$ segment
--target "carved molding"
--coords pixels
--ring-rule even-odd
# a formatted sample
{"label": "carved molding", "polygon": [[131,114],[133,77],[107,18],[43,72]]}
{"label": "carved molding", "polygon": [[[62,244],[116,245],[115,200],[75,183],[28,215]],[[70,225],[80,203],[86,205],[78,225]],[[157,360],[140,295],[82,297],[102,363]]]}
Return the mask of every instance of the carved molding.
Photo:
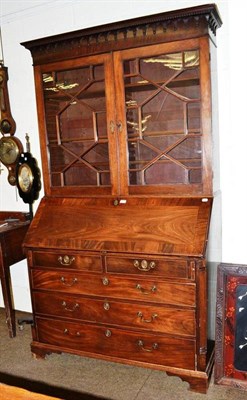
{"label": "carved molding", "polygon": [[169,40],[178,38],[182,33],[191,30],[198,34],[205,34],[208,29],[215,35],[217,28],[221,26],[222,22],[215,4],[205,6],[201,6],[169,12],[108,24],[98,27],[86,29],[22,43],[22,45],[31,51],[34,60],[40,57],[45,54],[52,54],[56,55],[62,52],[69,52],[73,48],[73,56],[80,56],[85,48],[89,54],[91,47],[91,53],[95,53],[103,51],[111,50],[111,48],[116,48],[116,42],[120,48],[127,48],[131,46],[135,43],[134,45],[154,43],[158,43],[166,40],[166,36],[169,36]]}

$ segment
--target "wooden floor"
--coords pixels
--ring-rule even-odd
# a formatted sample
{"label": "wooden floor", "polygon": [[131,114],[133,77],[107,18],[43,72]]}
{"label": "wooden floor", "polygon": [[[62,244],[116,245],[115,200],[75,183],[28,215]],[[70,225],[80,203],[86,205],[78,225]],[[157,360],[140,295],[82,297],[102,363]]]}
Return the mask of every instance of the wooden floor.
{"label": "wooden floor", "polygon": [[58,398],[56,398],[39,394],[35,393],[19,388],[6,385],[0,383],[0,400],[58,400]]}

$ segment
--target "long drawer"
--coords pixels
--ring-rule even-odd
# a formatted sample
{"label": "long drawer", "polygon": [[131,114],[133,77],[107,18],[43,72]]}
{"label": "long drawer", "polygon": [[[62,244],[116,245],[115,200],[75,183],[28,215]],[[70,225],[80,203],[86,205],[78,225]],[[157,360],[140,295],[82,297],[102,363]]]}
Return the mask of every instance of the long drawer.
{"label": "long drawer", "polygon": [[132,299],[142,301],[162,303],[194,307],[196,300],[196,285],[193,283],[181,283],[144,279],[138,276],[137,278],[121,278],[111,275],[89,275],[80,273],[76,273],[64,271],[54,271],[38,269],[33,269],[31,273],[32,285],[33,289],[41,289],[93,296],[101,296],[105,298],[109,297],[125,299]]}
{"label": "long drawer", "polygon": [[131,303],[102,299],[90,299],[79,296],[60,293],[38,292],[33,292],[33,299],[34,311],[39,314],[56,316],[66,318],[76,319],[90,322],[124,326],[141,329],[183,336],[195,336],[195,329],[196,325],[195,318],[195,310],[189,309],[181,309],[174,307],[169,307],[154,305],[149,305],[137,303]]}
{"label": "long drawer", "polygon": [[36,318],[37,333],[39,342],[59,347],[60,351],[68,351],[70,350],[80,352],[100,354],[125,359],[170,366],[180,368],[195,369],[195,340],[189,339],[181,339],[173,337],[165,337],[161,335],[150,334],[143,332],[132,332],[105,326],[96,326],[42,318]]}

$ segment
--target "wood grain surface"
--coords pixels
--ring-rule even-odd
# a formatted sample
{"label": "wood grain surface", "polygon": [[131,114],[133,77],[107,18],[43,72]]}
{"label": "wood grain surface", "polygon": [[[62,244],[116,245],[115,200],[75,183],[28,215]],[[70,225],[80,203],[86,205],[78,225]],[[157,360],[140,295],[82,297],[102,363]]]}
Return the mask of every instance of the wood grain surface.
{"label": "wood grain surface", "polygon": [[112,198],[44,198],[25,240],[25,247],[61,248],[68,249],[94,251],[110,251],[161,254],[172,254],[200,256],[204,255],[211,208],[211,199],[204,203],[200,199],[128,198],[123,205],[114,206]]}

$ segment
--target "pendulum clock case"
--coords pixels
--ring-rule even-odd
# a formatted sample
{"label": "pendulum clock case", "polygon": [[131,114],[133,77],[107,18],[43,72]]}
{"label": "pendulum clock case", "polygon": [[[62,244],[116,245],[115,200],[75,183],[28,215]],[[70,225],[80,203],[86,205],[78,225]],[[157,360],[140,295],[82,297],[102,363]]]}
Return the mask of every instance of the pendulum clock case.
{"label": "pendulum clock case", "polygon": [[52,352],[65,352],[162,370],[169,374],[178,376],[189,383],[192,390],[206,393],[213,364],[213,351],[207,340],[207,279],[206,252],[214,189],[213,178],[211,67],[215,53],[216,30],[222,23],[215,4],[210,4],[118,22],[22,43],[31,53],[33,58],[45,194],[41,201],[25,240],[24,246],[27,253],[34,320],[32,331],[33,337],[31,349],[35,356],[41,358]]}

